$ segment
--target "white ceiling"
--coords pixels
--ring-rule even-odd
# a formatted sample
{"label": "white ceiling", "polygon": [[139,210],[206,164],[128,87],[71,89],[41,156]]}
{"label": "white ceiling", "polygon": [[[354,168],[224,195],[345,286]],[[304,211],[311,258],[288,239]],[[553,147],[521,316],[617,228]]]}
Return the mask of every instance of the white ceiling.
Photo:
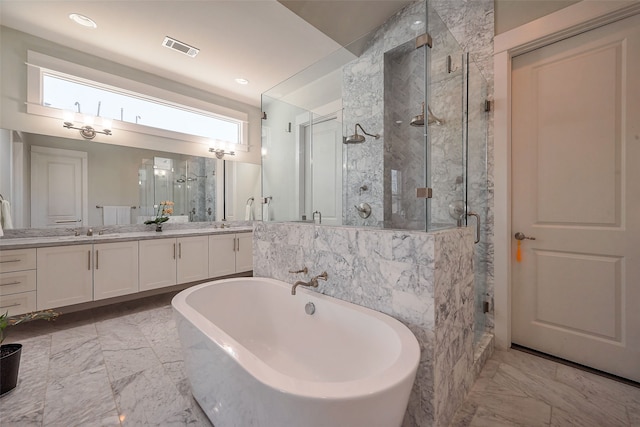
{"label": "white ceiling", "polygon": [[[121,1],[115,0],[75,1],[44,0],[0,0],[0,23],[5,26],[49,40],[62,45],[210,92],[256,106],[260,106],[260,94],[340,48],[340,44],[326,34],[346,44],[373,29],[410,1],[396,0],[377,1],[361,0],[347,0],[286,2],[286,6],[274,0],[173,0]],[[196,59],[161,46],[166,35],[201,49]],[[80,13],[96,21],[98,29],[87,29],[71,21],[69,13]],[[249,85],[240,85],[234,81],[238,77],[249,79]]]}

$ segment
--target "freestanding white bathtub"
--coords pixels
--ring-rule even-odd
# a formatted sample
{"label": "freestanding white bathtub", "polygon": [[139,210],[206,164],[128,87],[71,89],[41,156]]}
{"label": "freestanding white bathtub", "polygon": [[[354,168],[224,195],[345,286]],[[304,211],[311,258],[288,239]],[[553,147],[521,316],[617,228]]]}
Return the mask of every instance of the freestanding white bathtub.
{"label": "freestanding white bathtub", "polygon": [[[205,283],[182,291],[172,301],[183,351],[187,373],[194,397],[216,427],[244,427],[257,426],[280,427],[389,427],[401,425],[420,358],[419,344],[409,329],[398,321],[384,314],[298,287],[296,296],[291,296],[291,284],[265,278],[237,278]],[[310,315],[305,312],[307,302],[315,305],[315,313]]]}

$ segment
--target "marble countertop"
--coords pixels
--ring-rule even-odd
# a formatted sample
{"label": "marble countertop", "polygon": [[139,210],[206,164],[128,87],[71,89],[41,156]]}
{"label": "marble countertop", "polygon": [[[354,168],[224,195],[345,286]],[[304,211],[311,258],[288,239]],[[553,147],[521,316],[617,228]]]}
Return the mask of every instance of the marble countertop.
{"label": "marble countertop", "polygon": [[11,238],[0,238],[0,250],[23,249],[40,247],[61,246],[115,242],[166,238],[187,237],[192,236],[220,234],[249,233],[253,231],[252,226],[233,226],[226,228],[218,228],[210,227],[190,229],[185,229],[165,230],[161,232],[151,231],[125,232],[120,233],[96,234],[92,236],[81,235],[77,236],[71,235],[39,237]]}

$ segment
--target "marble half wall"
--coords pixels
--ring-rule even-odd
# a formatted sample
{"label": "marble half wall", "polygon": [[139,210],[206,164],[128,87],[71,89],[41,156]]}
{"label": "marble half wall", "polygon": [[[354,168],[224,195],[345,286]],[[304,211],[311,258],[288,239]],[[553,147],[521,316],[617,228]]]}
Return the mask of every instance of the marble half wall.
{"label": "marble half wall", "polygon": [[[324,271],[328,272],[328,282],[320,282],[319,292],[385,313],[401,321],[410,328],[420,342],[421,360],[403,426],[408,427],[447,426],[456,409],[464,400],[467,391],[475,378],[473,366],[473,270],[474,228],[459,228],[428,233],[404,230],[387,230],[365,227],[337,227],[298,223],[257,222],[254,229],[254,276],[274,278],[292,284],[298,280],[308,280]],[[299,270],[306,266],[309,270],[309,274],[290,274],[288,270]]]}

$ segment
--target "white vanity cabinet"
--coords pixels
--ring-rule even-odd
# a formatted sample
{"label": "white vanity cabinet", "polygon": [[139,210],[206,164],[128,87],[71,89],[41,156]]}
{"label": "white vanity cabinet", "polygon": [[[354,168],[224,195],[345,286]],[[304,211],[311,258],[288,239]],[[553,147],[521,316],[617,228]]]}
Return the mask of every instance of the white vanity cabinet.
{"label": "white vanity cabinet", "polygon": [[225,234],[209,236],[209,277],[213,278],[243,272],[249,271],[253,269],[252,248],[252,233],[240,233],[236,234]]}
{"label": "white vanity cabinet", "polygon": [[222,234],[209,236],[209,277],[212,278],[233,274],[236,272],[235,267],[235,234]]}
{"label": "white vanity cabinet", "polygon": [[94,300],[104,299],[138,292],[138,241],[132,241],[128,242],[119,242],[94,244],[93,251],[94,264],[93,283]]}
{"label": "white vanity cabinet", "polygon": [[37,309],[42,310],[86,302],[93,300],[93,255],[92,244],[83,244],[81,245],[46,247],[37,249]]}
{"label": "white vanity cabinet", "polygon": [[197,232],[168,237],[160,236],[111,240],[107,236],[91,239],[90,243],[83,238],[78,241],[54,243],[46,239],[42,247],[13,248],[0,251],[0,313],[8,311],[11,316],[38,310],[55,309],[71,305],[135,294],[139,292],[202,281],[252,270],[252,233],[201,234]]}
{"label": "white vanity cabinet", "polygon": [[37,270],[38,274],[37,289],[37,309],[40,310],[59,307],[134,293],[138,291],[138,241],[125,242],[102,243],[40,248],[37,249]]}
{"label": "white vanity cabinet", "polygon": [[27,313],[36,310],[36,249],[24,249],[22,250],[8,250],[0,252],[0,314],[7,312],[9,316]]}
{"label": "white vanity cabinet", "polygon": [[177,238],[177,283],[187,283],[200,280],[207,279],[209,271],[208,265],[209,259],[209,253],[208,236],[195,236],[191,237],[185,237]]}
{"label": "white vanity cabinet", "polygon": [[177,243],[175,238],[158,238],[149,240],[143,240],[139,242],[139,290],[142,291],[171,286],[176,284],[177,260]]}
{"label": "white vanity cabinet", "polygon": [[139,287],[140,291],[160,288],[183,283],[187,283],[208,278],[208,236],[194,236],[192,237],[165,238],[140,241],[139,254],[139,272],[140,278]]}
{"label": "white vanity cabinet", "polygon": [[252,233],[241,233],[236,235],[237,242],[236,253],[236,271],[237,273],[250,271],[253,270],[253,242]]}

